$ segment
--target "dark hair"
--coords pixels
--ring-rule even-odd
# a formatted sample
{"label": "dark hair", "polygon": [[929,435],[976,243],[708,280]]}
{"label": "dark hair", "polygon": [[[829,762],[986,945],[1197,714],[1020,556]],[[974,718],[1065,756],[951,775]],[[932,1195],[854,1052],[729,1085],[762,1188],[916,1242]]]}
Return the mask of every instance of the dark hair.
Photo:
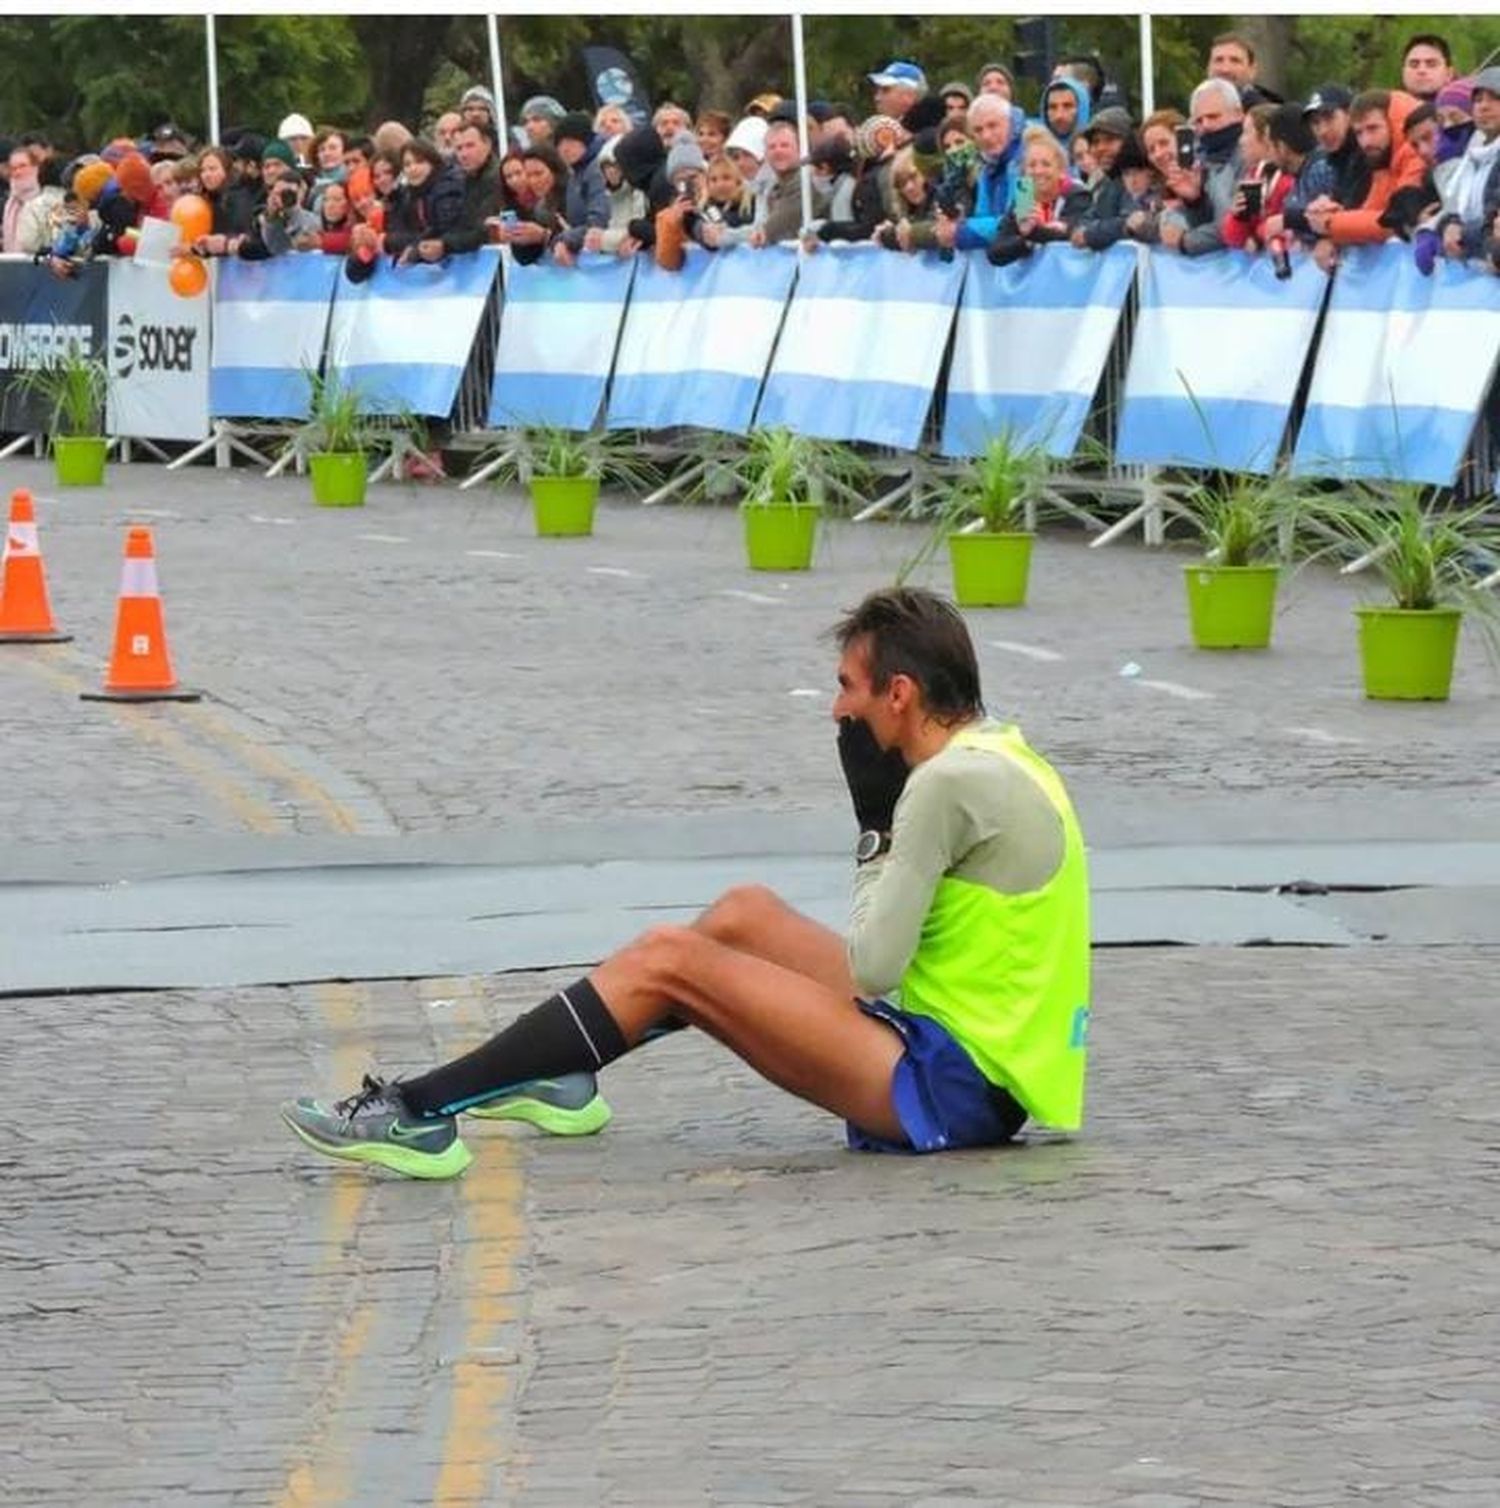
{"label": "dark hair", "polygon": [[40,187],[44,188],[61,186],[62,181],[62,169],[64,165],[55,157],[47,157],[37,164],[38,182]]}
{"label": "dark hair", "polygon": [[1268,124],[1268,134],[1271,140],[1302,156],[1307,156],[1315,150],[1317,145],[1316,139],[1303,113],[1302,105],[1293,103],[1276,106]]}
{"label": "dark hair", "polygon": [[1418,33],[1409,37],[1403,45],[1401,52],[1401,58],[1404,63],[1407,56],[1414,47],[1427,46],[1439,51],[1446,65],[1452,66],[1451,47],[1447,40],[1438,34],[1428,33]]}
{"label": "dark hair", "polygon": [[1220,46],[1234,45],[1239,47],[1245,52],[1248,62],[1252,64],[1256,63],[1256,51],[1250,40],[1241,33],[1231,31],[1217,34],[1212,39],[1210,45],[1210,51]]}
{"label": "dark hair", "polygon": [[1416,127],[1428,121],[1436,120],[1436,107],[1430,102],[1424,101],[1410,112],[1403,123],[1403,136],[1409,136]]}
{"label": "dark hair", "polygon": [[1056,59],[1055,67],[1084,70],[1084,77],[1075,72],[1063,75],[1086,85],[1092,101],[1096,101],[1105,83],[1105,72],[1101,59],[1095,54],[1074,53]]}
{"label": "dark hair", "polygon": [[1369,89],[1360,92],[1354,96],[1349,108],[1350,122],[1374,113],[1388,115],[1391,99],[1390,91],[1382,89]]}
{"label": "dark hair", "polygon": [[403,166],[405,156],[411,155],[427,162],[435,174],[441,172],[446,165],[445,159],[431,141],[423,137],[413,136],[403,144],[400,150]]}
{"label": "dark hair", "polygon": [[376,149],[372,140],[369,136],[361,136],[351,139],[346,139],[345,149],[347,153],[360,153],[368,162],[373,159]]}
{"label": "dark hair", "polygon": [[884,692],[894,674],[906,675],[920,687],[925,712],[940,724],[956,724],[983,714],[979,675],[973,644],[964,620],[952,603],[928,590],[904,587],[877,590],[844,614],[830,632],[841,651],[858,641],[867,638],[867,656],[872,691]]}
{"label": "dark hair", "polygon": [[695,130],[706,126],[727,139],[734,125],[732,117],[726,112],[714,109],[704,109],[699,112],[695,125]]}

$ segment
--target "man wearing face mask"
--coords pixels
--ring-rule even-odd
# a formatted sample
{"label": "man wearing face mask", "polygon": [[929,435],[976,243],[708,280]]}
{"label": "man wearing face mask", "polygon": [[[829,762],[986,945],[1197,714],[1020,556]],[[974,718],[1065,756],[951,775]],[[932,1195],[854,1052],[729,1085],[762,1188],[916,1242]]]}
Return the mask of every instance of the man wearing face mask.
{"label": "man wearing face mask", "polygon": [[929,1152],[1009,1142],[1027,1119],[1065,1130],[1081,1125],[1090,1009],[1088,881],[1083,840],[1065,787],[1015,727],[985,717],[973,644],[956,608],[928,591],[899,588],[875,592],[837,623],[839,752],[858,824],[852,924],[847,940],[795,911],[763,887],[731,890],[688,927],[656,927],[465,1056],[419,1077],[391,1083],[367,1077],[363,1089],[338,1102],[301,1098],[280,1107],[289,1128],[317,1152],[425,1178],[457,1177],[471,1160],[455,1128],[459,1113],[527,1121],[563,1135],[596,1132],[610,1119],[595,1084],[597,1071],[669,1029],[694,1025],[725,1044],[771,1082],[843,1118],[851,1149]]}

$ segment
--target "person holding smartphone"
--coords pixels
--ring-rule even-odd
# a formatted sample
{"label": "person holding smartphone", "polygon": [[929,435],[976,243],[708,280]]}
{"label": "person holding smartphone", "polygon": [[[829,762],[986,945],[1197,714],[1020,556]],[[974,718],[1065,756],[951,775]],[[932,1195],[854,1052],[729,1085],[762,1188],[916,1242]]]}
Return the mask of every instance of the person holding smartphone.
{"label": "person holding smartphone", "polygon": [[1278,107],[1269,103],[1253,106],[1245,117],[1240,146],[1243,172],[1228,213],[1221,219],[1220,230],[1227,247],[1253,251],[1266,248],[1269,238],[1267,224],[1280,217],[1296,178],[1280,169],[1270,135],[1271,122]]}
{"label": "person holding smartphone", "polygon": [[[1178,207],[1162,217],[1160,244],[1188,255],[1201,255],[1224,248],[1221,220],[1229,213],[1243,172],[1240,144],[1245,111],[1235,86],[1224,78],[1208,78],[1196,87],[1190,99],[1192,142],[1182,128],[1177,131],[1177,159],[1167,175],[1168,193],[1178,201]],[[1196,160],[1191,167],[1185,165],[1191,147]]]}
{"label": "person holding smartphone", "polygon": [[994,265],[1005,265],[1032,254],[1036,246],[1052,241],[1066,241],[1088,212],[1090,192],[1071,177],[1066,149],[1046,127],[1032,126],[1022,136],[1022,172],[1016,182],[1011,208],[1004,218],[986,255]]}

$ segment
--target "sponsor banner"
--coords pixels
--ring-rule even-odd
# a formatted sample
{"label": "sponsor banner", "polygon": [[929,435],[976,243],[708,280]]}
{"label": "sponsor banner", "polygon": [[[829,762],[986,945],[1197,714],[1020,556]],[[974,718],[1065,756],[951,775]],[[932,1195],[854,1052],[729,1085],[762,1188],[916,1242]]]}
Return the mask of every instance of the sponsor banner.
{"label": "sponsor banner", "polygon": [[[362,392],[372,413],[405,413],[444,418],[451,412],[499,264],[499,248],[485,248],[475,253],[450,256],[439,263],[418,263],[397,268],[386,256],[378,260],[373,276],[364,283],[354,284],[339,272],[328,336],[328,374],[338,373],[343,383]],[[343,260],[330,258],[340,268]]]}
{"label": "sponsor banner", "polygon": [[917,449],[930,407],[968,263],[961,257],[944,260],[938,253],[894,254],[877,246],[828,247],[804,257],[756,416],[758,427],[782,426],[816,437]]}
{"label": "sponsor banner", "polygon": [[593,427],[609,375],[637,259],[583,253],[574,268],[564,268],[545,258],[527,266],[505,257],[505,289],[488,420],[490,427],[554,426],[582,430]]}
{"label": "sponsor banner", "polygon": [[1232,250],[1194,258],[1154,250],[1146,260],[1115,452],[1117,461],[1212,468],[1267,474],[1274,470],[1327,289],[1327,278],[1308,254],[1295,254],[1290,279],[1277,280],[1271,257]]}
{"label": "sponsor banner", "polygon": [[45,402],[17,389],[17,380],[27,371],[50,364],[73,347],[91,356],[104,355],[106,340],[107,268],[102,262],[85,263],[72,278],[59,279],[29,259],[0,260],[0,433],[44,432],[51,428],[51,415]]}
{"label": "sponsor banner", "polygon": [[211,299],[208,294],[183,299],[171,290],[166,269],[118,258],[109,267],[109,366],[110,370],[109,433],[153,439],[196,441],[209,433],[209,399]]}
{"label": "sponsor banner", "polygon": [[210,412],[215,417],[301,419],[307,416],[310,391],[305,372],[320,369],[334,287],[344,259],[311,251],[251,262],[226,257],[219,265],[214,289]]}
{"label": "sponsor banner", "polygon": [[966,253],[969,264],[958,317],[954,351],[947,386],[941,449],[946,456],[975,456],[996,436],[1007,433],[1016,446],[1040,445],[1057,460],[1072,456],[1105,367],[1137,265],[1137,248],[1120,243],[1101,254],[1053,244],[1005,267],[993,267],[982,252]]}
{"label": "sponsor banner", "polygon": [[1494,373],[1500,348],[1500,278],[1442,258],[1428,277],[1420,274],[1405,243],[1392,242],[1379,246],[1346,248],[1341,254],[1293,460],[1297,474],[1409,481],[1444,486],[1454,481]]}
{"label": "sponsor banner", "polygon": [[796,272],[796,252],[779,247],[761,251],[742,247],[716,252],[690,245],[681,271],[665,271],[648,258],[641,258],[610,387],[607,427],[650,429],[693,426],[742,435],[748,430]]}

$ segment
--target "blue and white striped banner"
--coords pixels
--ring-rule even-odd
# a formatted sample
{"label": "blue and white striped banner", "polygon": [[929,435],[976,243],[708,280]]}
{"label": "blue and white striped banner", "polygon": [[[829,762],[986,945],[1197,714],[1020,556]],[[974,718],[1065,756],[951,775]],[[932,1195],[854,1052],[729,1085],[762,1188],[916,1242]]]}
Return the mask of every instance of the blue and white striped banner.
{"label": "blue and white striped banner", "polygon": [[320,369],[334,287],[343,259],[318,253],[294,253],[264,261],[248,262],[226,257],[218,267],[213,307],[213,343],[210,382],[210,413],[215,417],[249,417],[265,419],[302,419],[308,414],[309,387],[304,371]]}
{"label": "blue and white striped banner", "polygon": [[395,267],[388,257],[380,259],[370,280],[357,285],[340,276],[328,336],[329,371],[337,370],[345,385],[363,393],[371,413],[410,412],[443,418],[451,411],[499,264],[499,248],[482,248],[478,252],[452,256],[438,262]]}
{"label": "blue and white striped banner", "polygon": [[1152,251],[1144,267],[1140,308],[1127,375],[1115,455],[1118,462],[1185,465],[1267,474],[1273,471],[1327,287],[1327,277],[1306,254],[1293,257],[1293,277],[1277,281],[1271,257],[1232,250],[1192,259],[1167,251]]}
{"label": "blue and white striped banner", "polygon": [[748,431],[796,271],[796,250],[779,246],[761,250],[739,247],[713,253],[691,245],[681,270],[670,273],[645,258],[636,277],[611,385],[607,423],[611,429],[692,426],[739,434]]}
{"label": "blue and white striped banner", "polygon": [[585,431],[594,425],[609,376],[629,293],[636,259],[583,252],[573,268],[565,268],[546,258],[524,266],[507,256],[504,265],[505,291],[488,421],[492,427],[553,426]]}
{"label": "blue and white striped banner", "polygon": [[1349,248],[1341,256],[1294,456],[1294,470],[1303,475],[1378,478],[1447,485],[1454,481],[1500,353],[1500,279],[1441,258],[1430,278],[1419,274],[1408,246],[1393,241],[1382,246]]}
{"label": "blue and white striped banner", "polygon": [[983,253],[970,253],[948,383],[941,443],[943,455],[977,456],[991,438],[1004,433],[1018,446],[1040,445],[1059,460],[1072,455],[1104,370],[1137,265],[1137,247],[1122,242],[1102,254],[1061,245],[1048,246],[1006,267],[992,267]]}
{"label": "blue and white striped banner", "polygon": [[921,439],[967,266],[962,256],[944,262],[937,253],[893,254],[879,247],[857,245],[823,249],[802,258],[798,280],[755,420],[758,427],[783,426],[806,435],[916,449]]}

